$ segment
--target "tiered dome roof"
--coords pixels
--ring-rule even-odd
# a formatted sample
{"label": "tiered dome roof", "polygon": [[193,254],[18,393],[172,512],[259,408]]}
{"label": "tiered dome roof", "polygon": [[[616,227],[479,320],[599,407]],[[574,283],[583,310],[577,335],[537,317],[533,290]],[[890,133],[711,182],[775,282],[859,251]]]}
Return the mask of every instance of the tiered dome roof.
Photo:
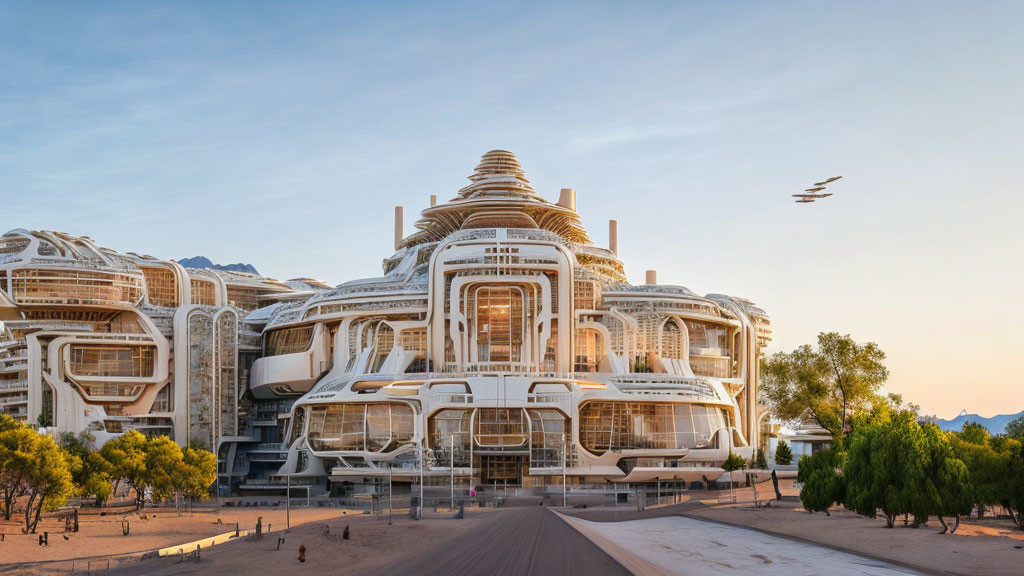
{"label": "tiered dome roof", "polygon": [[526,178],[524,170],[514,154],[504,150],[493,150],[483,155],[473,174],[469,176],[470,184],[460,190],[452,201],[423,210],[421,219],[415,225],[420,231],[405,239],[404,245],[409,246],[440,240],[458,230],[468,228],[514,228],[543,229],[555,232],[570,242],[589,244],[590,240],[575,209],[549,202],[537,194]]}
{"label": "tiered dome roof", "polygon": [[492,150],[482,156],[481,161],[476,168],[474,174],[468,177],[472,183],[458,192],[457,200],[464,200],[483,196],[498,197],[517,197],[527,198],[544,202],[532,187],[527,179],[521,165],[513,153],[502,150]]}

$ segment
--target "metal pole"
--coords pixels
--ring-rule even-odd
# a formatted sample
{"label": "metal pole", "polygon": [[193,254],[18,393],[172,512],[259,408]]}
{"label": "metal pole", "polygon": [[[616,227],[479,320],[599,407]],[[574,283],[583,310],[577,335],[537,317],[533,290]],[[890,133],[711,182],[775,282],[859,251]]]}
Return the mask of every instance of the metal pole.
{"label": "metal pole", "polygon": [[389,519],[388,524],[391,525],[392,523],[393,512],[392,493],[392,480],[393,468],[390,461],[388,466],[389,472],[389,485],[388,483],[389,491]]}
{"label": "metal pole", "polygon": [[424,480],[424,461],[423,446],[422,443],[419,447],[420,471],[420,481],[419,492],[420,494],[418,511],[417,512],[417,519],[422,519],[422,514],[424,494],[424,488],[423,484]]}
{"label": "metal pole", "polygon": [[563,497],[563,507],[567,507],[567,495],[566,476],[567,454],[567,439],[565,434],[563,434],[562,451],[562,475]]}
{"label": "metal pole", "polygon": [[453,433],[451,436],[450,463],[451,481],[451,507],[454,511],[455,492],[454,485],[454,447],[455,437]]}
{"label": "metal pole", "polygon": [[290,530],[290,474],[286,476],[287,480],[286,497],[286,528]]}

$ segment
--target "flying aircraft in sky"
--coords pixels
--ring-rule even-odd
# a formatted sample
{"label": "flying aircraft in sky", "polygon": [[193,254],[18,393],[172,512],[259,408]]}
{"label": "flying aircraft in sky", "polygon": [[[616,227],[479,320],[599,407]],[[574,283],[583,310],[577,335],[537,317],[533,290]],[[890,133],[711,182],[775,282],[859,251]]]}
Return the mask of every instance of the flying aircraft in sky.
{"label": "flying aircraft in sky", "polygon": [[819,193],[825,190],[827,185],[842,178],[842,176],[835,176],[820,182],[816,182],[812,187],[805,190],[806,193],[800,194],[792,194],[792,197],[799,198],[794,202],[799,203],[813,203],[815,200],[828,197],[833,195],[833,193]]}

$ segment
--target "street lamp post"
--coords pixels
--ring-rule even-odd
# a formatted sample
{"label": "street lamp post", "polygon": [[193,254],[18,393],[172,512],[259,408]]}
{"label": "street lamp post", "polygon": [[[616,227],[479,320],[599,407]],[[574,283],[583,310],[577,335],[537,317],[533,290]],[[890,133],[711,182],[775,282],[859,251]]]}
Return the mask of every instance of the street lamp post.
{"label": "street lamp post", "polygon": [[419,495],[419,505],[417,511],[417,520],[422,520],[422,512],[424,501],[424,449],[423,442],[418,444],[420,476]]}
{"label": "street lamp post", "polygon": [[451,456],[451,460],[450,464],[452,471],[452,509],[455,510],[455,435],[452,435],[452,447],[449,451],[449,456]]}
{"label": "street lamp post", "polygon": [[567,507],[567,492],[566,477],[567,455],[567,450],[568,440],[566,434],[563,433],[562,452],[562,476],[563,498],[563,507]]}

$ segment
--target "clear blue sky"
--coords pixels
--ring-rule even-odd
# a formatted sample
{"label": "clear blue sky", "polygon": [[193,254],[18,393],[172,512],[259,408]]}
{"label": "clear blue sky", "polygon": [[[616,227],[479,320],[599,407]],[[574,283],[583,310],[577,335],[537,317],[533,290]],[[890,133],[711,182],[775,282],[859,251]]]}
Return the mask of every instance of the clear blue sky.
{"label": "clear blue sky", "polygon": [[[560,187],[578,188],[580,210],[597,243],[607,242],[607,219],[620,219],[621,254],[634,283],[653,267],[662,282],[749,297],[773,315],[776,351],[812,341],[819,330],[836,330],[879,343],[889,354],[891,389],[947,418],[963,407],[988,415],[1024,409],[1024,380],[1020,371],[1024,301],[1021,165],[1024,154],[1024,4],[1018,2],[594,3],[580,4],[304,3],[70,3],[7,2],[0,11],[0,229],[44,228],[91,236],[108,247],[174,258],[203,254],[218,262],[250,261],[264,274],[281,278],[312,275],[333,283],[379,273],[381,259],[390,254],[392,206],[406,205],[407,230],[430,194],[451,198],[487,149],[516,151],[539,192],[554,200]],[[798,206],[788,200],[812,181],[843,174],[830,201]]]}

